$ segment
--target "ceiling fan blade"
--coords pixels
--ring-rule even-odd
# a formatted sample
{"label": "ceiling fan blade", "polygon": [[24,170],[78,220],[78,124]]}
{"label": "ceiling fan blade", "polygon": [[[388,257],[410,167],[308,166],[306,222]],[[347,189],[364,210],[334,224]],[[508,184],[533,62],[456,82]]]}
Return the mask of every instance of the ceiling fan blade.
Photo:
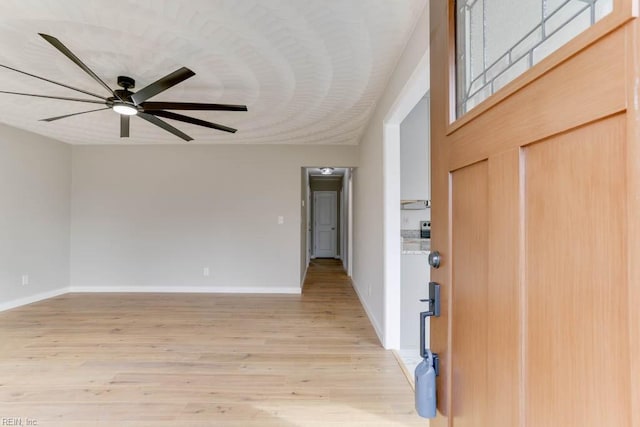
{"label": "ceiling fan blade", "polygon": [[123,138],[128,138],[130,135],[130,117],[129,115],[121,114],[120,117],[120,137]]}
{"label": "ceiling fan blade", "polygon": [[0,64],[0,67],[8,69],[28,76],[38,79],[60,86],[79,92],[101,99],[105,101],[107,100],[107,98],[82,89],[77,88],[58,82],[45,78],[32,74],[4,65]]}
{"label": "ceiling fan blade", "polygon": [[140,105],[141,103],[154,96],[193,76],[196,74],[186,67],[183,67],[162,78],[138,91],[130,97],[136,105]]}
{"label": "ceiling fan blade", "polygon": [[219,111],[247,111],[247,107],[244,105],[220,104],[194,103],[178,102],[144,102],[140,105],[146,110],[196,110]]}
{"label": "ceiling fan blade", "polygon": [[160,110],[156,111],[148,111],[148,113],[153,115],[184,122],[197,125],[215,129],[232,133],[236,133],[237,129],[232,128],[214,123],[191,117],[171,112]]}
{"label": "ceiling fan blade", "polygon": [[194,139],[179,130],[158,118],[152,115],[142,112],[138,112],[137,116],[155,125],[160,127],[169,132],[181,138],[186,141],[190,141]]}
{"label": "ceiling fan blade", "polygon": [[100,84],[111,94],[119,98],[121,98],[101,79],[72,52],[61,42],[56,38],[46,34],[40,33],[38,34],[56,48]]}
{"label": "ceiling fan blade", "polygon": [[40,121],[52,122],[53,121],[73,116],[89,113],[93,112],[107,110],[111,108],[106,107],[108,108],[103,108],[92,110],[75,113],[65,115],[61,116],[53,117],[45,119],[41,119]]}
{"label": "ceiling fan blade", "polygon": [[72,101],[78,102],[82,102],[106,105],[106,101],[101,101],[85,99],[74,98],[66,97],[50,96],[46,95],[32,94],[15,92],[5,91],[0,91],[0,93],[16,95],[25,96],[54,99]]}

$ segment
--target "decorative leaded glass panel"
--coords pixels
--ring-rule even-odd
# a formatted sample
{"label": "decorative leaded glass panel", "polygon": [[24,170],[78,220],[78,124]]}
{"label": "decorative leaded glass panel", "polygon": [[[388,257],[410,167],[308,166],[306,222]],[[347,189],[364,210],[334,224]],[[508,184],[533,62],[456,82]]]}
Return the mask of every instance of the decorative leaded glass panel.
{"label": "decorative leaded glass panel", "polygon": [[457,116],[461,116],[498,90],[612,11],[614,0],[457,0],[456,5],[456,40]]}

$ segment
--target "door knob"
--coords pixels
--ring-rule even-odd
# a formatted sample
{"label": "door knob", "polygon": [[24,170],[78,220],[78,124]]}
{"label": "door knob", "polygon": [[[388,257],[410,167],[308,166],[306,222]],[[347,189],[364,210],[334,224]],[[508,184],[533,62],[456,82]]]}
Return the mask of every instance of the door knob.
{"label": "door knob", "polygon": [[437,251],[433,251],[429,253],[428,258],[428,262],[431,267],[435,269],[439,268],[441,263],[441,256],[439,252]]}

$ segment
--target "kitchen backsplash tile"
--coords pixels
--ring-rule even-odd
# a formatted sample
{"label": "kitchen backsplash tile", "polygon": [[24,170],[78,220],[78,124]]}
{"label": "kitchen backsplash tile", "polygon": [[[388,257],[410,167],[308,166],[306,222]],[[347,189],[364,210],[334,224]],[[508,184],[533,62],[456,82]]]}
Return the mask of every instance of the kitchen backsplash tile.
{"label": "kitchen backsplash tile", "polygon": [[420,231],[419,229],[413,230],[408,230],[402,229],[401,232],[401,237],[406,238],[420,238]]}

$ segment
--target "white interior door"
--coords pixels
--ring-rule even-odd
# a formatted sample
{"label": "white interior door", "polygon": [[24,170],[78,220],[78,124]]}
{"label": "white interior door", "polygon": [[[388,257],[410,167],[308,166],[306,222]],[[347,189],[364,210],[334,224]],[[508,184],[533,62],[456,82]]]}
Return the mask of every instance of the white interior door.
{"label": "white interior door", "polygon": [[330,257],[332,258],[336,256],[337,242],[337,193],[334,191],[318,191],[314,193],[314,257]]}

